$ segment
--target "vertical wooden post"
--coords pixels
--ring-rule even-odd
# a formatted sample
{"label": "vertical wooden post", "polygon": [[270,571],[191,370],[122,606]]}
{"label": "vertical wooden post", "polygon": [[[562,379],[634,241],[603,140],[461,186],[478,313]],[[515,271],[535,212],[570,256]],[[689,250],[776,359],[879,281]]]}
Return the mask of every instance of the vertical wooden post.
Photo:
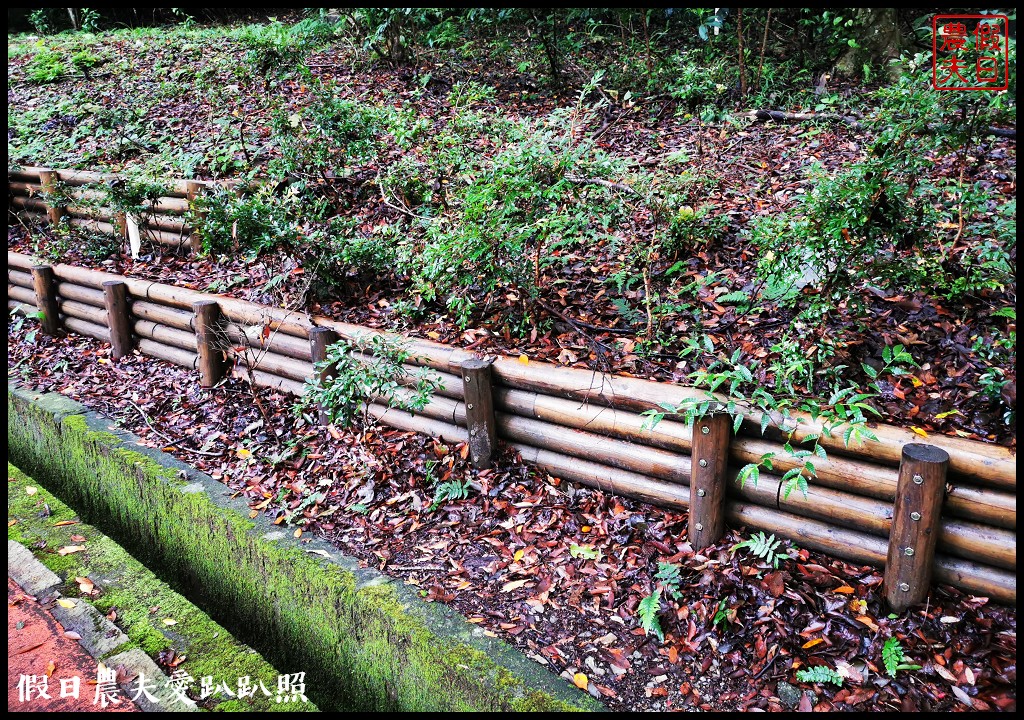
{"label": "vertical wooden post", "polygon": [[115,360],[121,359],[132,351],[134,343],[127,300],[127,285],[122,281],[106,281],[102,283],[109,331],[113,350],[112,355]]}
{"label": "vertical wooden post", "polygon": [[50,335],[56,335],[60,326],[60,320],[55,277],[52,267],[48,265],[38,265],[31,268],[37,308],[42,315],[41,326],[44,333]]}
{"label": "vertical wooden post", "polygon": [[[309,332],[311,359],[314,364],[326,360],[328,346],[338,341],[339,337],[334,330],[324,327],[313,327]],[[334,375],[334,367],[329,367],[320,371],[316,376],[322,385],[328,377]],[[329,414],[318,404],[319,421],[321,425],[327,425],[330,420]],[[318,372],[314,368],[314,373]]]}
{"label": "vertical wooden post", "polygon": [[53,196],[56,190],[57,174],[54,170],[48,169],[42,169],[39,171],[40,183],[44,196],[50,223],[55,226],[59,224],[65,213],[64,208],[53,203]]}
{"label": "vertical wooden post", "polygon": [[194,317],[194,328],[196,333],[198,352],[198,360],[201,386],[205,388],[212,387],[223,378],[226,370],[226,363],[223,342],[224,331],[220,308],[217,302],[212,300],[203,300],[193,303]]}
{"label": "vertical wooden post", "polygon": [[714,412],[694,421],[691,458],[690,501],[688,525],[688,538],[694,550],[699,551],[720,540],[725,532],[725,497],[731,427],[731,416],[724,412]]}
{"label": "vertical wooden post", "polygon": [[903,446],[883,584],[884,594],[889,605],[898,613],[922,601],[927,597],[933,569],[935,548],[940,531],[940,515],[945,492],[945,485],[949,456],[947,452],[935,446],[919,443],[909,443]]}
{"label": "vertical wooden post", "polygon": [[[186,196],[189,202],[191,208],[193,203],[199,196],[205,192],[206,186],[205,182],[194,180],[188,180],[186,183]],[[189,243],[193,254],[196,255],[202,251],[202,242],[199,234],[194,227],[189,239]]]}
{"label": "vertical wooden post", "polygon": [[493,405],[493,397],[491,377],[491,362],[487,360],[471,359],[463,362],[461,366],[463,382],[469,445],[472,465],[478,469],[486,469],[491,467],[493,454],[496,448],[496,426]]}

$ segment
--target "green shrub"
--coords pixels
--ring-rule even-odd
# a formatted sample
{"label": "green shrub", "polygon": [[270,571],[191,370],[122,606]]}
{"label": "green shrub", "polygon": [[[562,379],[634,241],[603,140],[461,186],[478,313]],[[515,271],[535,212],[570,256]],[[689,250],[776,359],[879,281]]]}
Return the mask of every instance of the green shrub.
{"label": "green shrub", "polygon": [[26,66],[26,72],[29,82],[36,84],[42,84],[54,82],[64,77],[69,72],[62,56],[54,50],[41,47],[33,56]]}
{"label": "green shrub", "polygon": [[333,36],[334,28],[320,17],[310,17],[290,26],[275,20],[265,25],[248,25],[237,31],[235,35],[243,47],[247,48],[245,59],[246,66],[256,75],[266,79],[285,70],[294,69],[308,53]]}
{"label": "green shrub", "polygon": [[204,253],[220,253],[241,250],[256,254],[283,244],[295,244],[302,234],[298,222],[300,201],[295,192],[286,192],[282,195],[275,195],[272,188],[264,186],[249,194],[241,195],[229,189],[219,189],[212,194],[199,196],[193,203],[187,216],[189,223],[200,237]]}
{"label": "green shrub", "polygon": [[[329,346],[326,359],[316,365],[317,372],[306,382],[306,391],[296,408],[298,412],[317,406],[325,411],[332,422],[347,426],[351,425],[365,409],[365,404],[376,402],[410,411],[422,409],[430,400],[437,385],[436,375],[425,368],[407,369],[404,365],[411,355],[404,343],[377,334],[366,338],[340,341]],[[408,373],[412,373],[409,385],[404,387],[399,381]],[[328,369],[328,374],[320,381],[319,373]]]}
{"label": "green shrub", "polygon": [[346,174],[346,170],[376,160],[381,147],[384,114],[377,108],[355,101],[337,97],[330,87],[318,86],[312,90],[314,98],[309,106],[294,112],[282,107],[275,111],[272,121],[275,144],[280,151],[280,156],[274,158],[269,167],[271,174],[276,177],[297,176],[312,181]]}
{"label": "green shrub", "polygon": [[[962,163],[980,131],[999,110],[997,100],[957,97],[932,91],[918,74],[907,74],[896,84],[879,91],[881,106],[869,123],[874,135],[866,158],[831,176],[818,165],[810,169],[810,188],[793,211],[763,218],[754,223],[750,235],[762,253],[758,271],[765,282],[776,288],[791,288],[778,297],[782,303],[804,307],[814,316],[845,301],[855,310],[862,301],[856,289],[867,285],[887,291],[931,291],[952,299],[984,288],[995,289],[1009,282],[1010,254],[1015,244],[1015,205],[1000,210],[995,243],[970,240],[981,256],[980,264],[969,254],[958,262],[950,257],[966,221],[968,230],[983,228],[970,220],[991,202],[983,188],[962,187],[953,180],[928,181],[935,155],[956,153]],[[809,286],[814,292],[793,292]]]}
{"label": "green shrub", "polygon": [[[426,302],[440,301],[460,324],[466,324],[481,297],[501,291],[520,307],[519,318],[524,319],[538,295],[538,279],[546,267],[555,262],[564,248],[605,235],[605,228],[618,216],[619,198],[581,180],[606,178],[622,168],[588,142],[572,137],[572,116],[556,113],[541,121],[499,119],[485,124],[477,114],[465,109],[457,113],[447,129],[433,138],[422,154],[426,162],[396,165],[384,179],[383,188],[393,201],[401,195],[414,206],[411,237],[399,256],[398,267],[409,279],[411,293]],[[463,109],[485,91],[469,87],[457,90]],[[481,142],[500,148],[488,158],[473,150]]]}

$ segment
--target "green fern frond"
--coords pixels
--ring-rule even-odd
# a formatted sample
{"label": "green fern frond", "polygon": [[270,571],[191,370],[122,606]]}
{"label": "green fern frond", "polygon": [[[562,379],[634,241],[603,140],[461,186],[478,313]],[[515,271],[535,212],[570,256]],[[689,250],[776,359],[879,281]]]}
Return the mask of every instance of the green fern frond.
{"label": "green fern frond", "polygon": [[659,581],[661,586],[672,596],[678,596],[680,587],[682,580],[680,572],[680,567],[677,563],[659,562],[658,570],[654,577]]}
{"label": "green fern frond", "polygon": [[655,589],[653,593],[643,598],[639,603],[637,611],[641,627],[648,635],[653,634],[657,636],[659,640],[664,641],[664,634],[658,619],[658,613],[660,609],[661,593],[661,587]]}
{"label": "green fern frond", "polygon": [[746,549],[753,555],[771,564],[777,568],[780,561],[789,558],[789,554],[778,552],[782,545],[782,541],[775,538],[774,534],[768,535],[761,531],[735,545],[730,549],[734,554],[737,549]]}
{"label": "green fern frond", "polygon": [[801,682],[822,684],[827,683],[831,683],[842,687],[843,679],[836,670],[825,666],[814,666],[809,668],[798,670],[796,674],[797,679]]}
{"label": "green fern frond", "polygon": [[882,650],[882,657],[887,673],[890,677],[895,677],[898,671],[903,670],[920,670],[922,666],[906,662],[910,659],[906,654],[904,649],[901,644],[895,637],[890,637],[884,644]]}

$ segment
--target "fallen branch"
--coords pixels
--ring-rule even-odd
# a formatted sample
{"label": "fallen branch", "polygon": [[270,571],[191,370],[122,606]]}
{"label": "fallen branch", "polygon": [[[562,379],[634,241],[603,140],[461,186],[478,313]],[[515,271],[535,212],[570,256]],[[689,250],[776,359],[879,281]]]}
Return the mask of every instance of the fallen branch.
{"label": "fallen branch", "polygon": [[156,429],[150,421],[146,413],[136,404],[132,401],[125,398],[127,403],[137,410],[151,431],[168,443],[168,446],[173,446],[180,450],[195,454],[213,457],[223,456],[223,452],[216,452],[197,450],[186,447],[179,446],[179,443],[183,442],[184,438],[175,440]]}
{"label": "fallen branch", "polygon": [[999,137],[1015,139],[1016,137],[1016,132],[1015,128],[1003,128],[991,126],[987,130],[987,134],[993,135]]}
{"label": "fallen branch", "polygon": [[578,330],[583,329],[587,329],[600,332],[606,332],[618,334],[635,334],[637,331],[631,328],[620,328],[601,326],[573,318],[567,315],[556,308],[537,299],[537,304],[546,311],[558,317]]}
{"label": "fallen branch", "polygon": [[863,129],[861,124],[855,117],[833,113],[794,113],[777,110],[762,110],[749,111],[743,116],[762,121],[773,120],[777,122],[798,122],[820,120],[843,123],[856,130]]}
{"label": "fallen branch", "polygon": [[566,175],[565,179],[572,183],[580,185],[596,185],[632,194],[638,196],[642,196],[641,193],[633,188],[623,184],[605,180],[598,178],[585,178],[576,176]]}
{"label": "fallen branch", "polygon": [[[833,113],[794,113],[777,110],[761,110],[749,111],[742,116],[761,121],[773,120],[777,122],[799,122],[819,120],[823,120],[843,123],[856,130],[864,129],[862,124],[855,117]],[[1004,128],[991,126],[986,129],[986,134],[1012,139],[1016,138],[1016,128]]]}
{"label": "fallen branch", "polygon": [[426,222],[431,222],[431,218],[419,215],[413,212],[407,207],[397,205],[391,202],[389,197],[384,188],[380,174],[376,175],[376,183],[380,192],[382,202],[388,207],[408,216],[408,217]]}

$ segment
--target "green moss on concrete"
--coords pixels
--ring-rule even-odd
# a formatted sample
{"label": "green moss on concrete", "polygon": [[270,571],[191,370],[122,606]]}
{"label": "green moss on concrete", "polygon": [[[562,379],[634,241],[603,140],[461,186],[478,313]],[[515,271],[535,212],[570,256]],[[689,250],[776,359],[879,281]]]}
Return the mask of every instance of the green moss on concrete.
{"label": "green moss on concrete", "polygon": [[306,671],[308,695],[322,708],[365,711],[554,710],[602,709],[599,704],[505,644],[490,638],[445,606],[425,603],[410,589],[366,568],[320,541],[297,541],[261,517],[251,521],[244,501],[230,499],[223,485],[156,450],[142,447],[103,418],[64,400],[9,387],[9,456],[104,531],[112,535],[215,618],[237,632],[286,671]]}
{"label": "green moss on concrete", "polygon": [[[195,678],[197,686],[201,678],[209,676],[234,686],[238,678],[246,676],[263,681],[275,693],[278,671],[256,652],[238,641],[225,629],[151,573],[137,560],[94,527],[79,521],[73,510],[9,463],[8,504],[9,538],[33,549],[35,555],[64,581],[61,594],[84,599],[106,614],[115,609],[117,623],[129,638],[129,644],[119,646],[108,654],[118,654],[135,645],[152,657],[170,647],[187,658],[180,668]],[[224,695],[216,694],[207,700],[218,710],[261,711],[316,710],[311,703],[277,704],[274,698],[259,694],[244,700],[226,700]],[[98,596],[82,596],[76,577],[89,577],[101,591]],[[85,545],[85,551],[62,556],[57,551],[66,545]],[[174,619],[175,625],[165,625],[164,619]],[[37,491],[30,495],[26,490],[35,487]],[[84,541],[74,540],[72,536],[85,537]]]}

